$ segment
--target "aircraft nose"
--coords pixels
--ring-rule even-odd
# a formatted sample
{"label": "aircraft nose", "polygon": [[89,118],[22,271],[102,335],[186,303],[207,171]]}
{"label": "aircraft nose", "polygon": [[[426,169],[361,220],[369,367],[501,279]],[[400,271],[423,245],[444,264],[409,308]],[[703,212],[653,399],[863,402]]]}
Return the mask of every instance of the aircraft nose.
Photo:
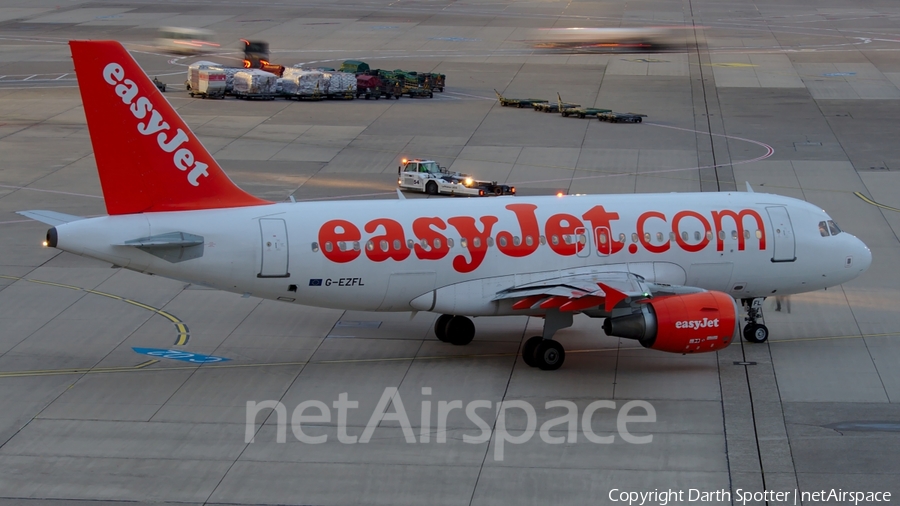
{"label": "aircraft nose", "polygon": [[853,266],[861,273],[865,271],[870,267],[872,260],[872,254],[870,249],[860,240],[856,237],[856,251],[852,258]]}

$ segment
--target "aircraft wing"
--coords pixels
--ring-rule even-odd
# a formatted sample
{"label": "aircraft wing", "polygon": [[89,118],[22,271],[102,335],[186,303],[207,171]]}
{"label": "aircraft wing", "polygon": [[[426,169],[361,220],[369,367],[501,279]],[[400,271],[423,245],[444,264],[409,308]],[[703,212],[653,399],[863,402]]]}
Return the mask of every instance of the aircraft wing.
{"label": "aircraft wing", "polygon": [[56,226],[67,223],[84,219],[84,217],[45,210],[31,210],[29,211],[18,211],[17,214],[52,226]]}
{"label": "aircraft wing", "polygon": [[577,311],[600,306],[607,312],[623,302],[628,304],[658,296],[702,292],[702,289],[691,287],[666,285],[647,282],[643,277],[626,271],[565,276],[521,285],[503,290],[497,293],[492,300],[514,300],[513,309],[551,309],[556,308],[563,312]]}

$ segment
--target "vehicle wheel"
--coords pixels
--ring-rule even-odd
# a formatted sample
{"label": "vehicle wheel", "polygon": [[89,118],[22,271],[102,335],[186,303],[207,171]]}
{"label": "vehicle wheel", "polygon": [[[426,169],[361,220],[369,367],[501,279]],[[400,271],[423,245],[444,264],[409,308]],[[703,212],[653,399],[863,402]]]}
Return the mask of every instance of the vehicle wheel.
{"label": "vehicle wheel", "polygon": [[537,347],[543,339],[542,336],[534,336],[525,341],[521,352],[523,360],[529,367],[534,367],[537,365],[535,359],[535,351]]}
{"label": "vehicle wheel", "polygon": [[641,119],[640,117],[636,119],[637,124],[638,123],[641,123],[642,121],[642,117]]}
{"label": "vehicle wheel", "polygon": [[395,95],[394,97],[397,101],[398,100],[400,99],[402,95],[398,94],[399,95]]}
{"label": "vehicle wheel", "polygon": [[756,343],[763,343],[767,341],[768,337],[768,330],[766,326],[762,324],[754,324],[753,323],[746,325],[743,331],[744,339],[749,342]]}
{"label": "vehicle wheel", "polygon": [[542,340],[537,346],[535,350],[535,360],[537,367],[543,370],[555,370],[561,367],[565,359],[565,354],[564,349],[561,344],[553,340]]}
{"label": "vehicle wheel", "polygon": [[433,181],[429,181],[426,185],[425,190],[427,194],[432,195],[437,195],[439,191],[437,183]]}
{"label": "vehicle wheel", "polygon": [[507,107],[508,105],[507,103],[503,102],[501,102],[501,106],[503,107]]}
{"label": "vehicle wheel", "polygon": [[166,87],[165,83],[162,87],[161,91],[164,92],[166,91]]}
{"label": "vehicle wheel", "polygon": [[444,90],[443,86],[442,88],[441,86],[439,89],[440,92],[443,92]]}
{"label": "vehicle wheel", "polygon": [[563,117],[568,117],[569,115],[570,114],[566,112],[562,112],[564,113],[561,113]]}
{"label": "vehicle wheel", "polygon": [[429,98],[433,98],[434,95],[433,92],[429,92]]}
{"label": "vehicle wheel", "polygon": [[379,100],[380,99],[380,95],[375,95],[375,100]]}
{"label": "vehicle wheel", "polygon": [[462,316],[452,316],[448,322],[446,328],[446,335],[447,341],[454,345],[460,346],[469,344],[473,340],[475,333],[475,327],[473,323],[469,318]]}
{"label": "vehicle wheel", "polygon": [[522,108],[522,104],[521,103],[517,103],[516,106],[518,108]]}
{"label": "vehicle wheel", "polygon": [[434,330],[436,336],[440,341],[444,342],[448,342],[447,335],[447,325],[453,317],[452,315],[442,314],[438,318],[435,323]]}
{"label": "vehicle wheel", "polygon": [[494,190],[494,194],[497,196],[499,196],[503,195],[503,189],[500,187],[496,187]]}
{"label": "vehicle wheel", "polygon": [[190,95],[191,99],[192,98],[196,95],[192,92],[188,94]]}
{"label": "vehicle wheel", "polygon": [[583,119],[585,118],[585,114],[579,113],[578,116],[578,118]]}

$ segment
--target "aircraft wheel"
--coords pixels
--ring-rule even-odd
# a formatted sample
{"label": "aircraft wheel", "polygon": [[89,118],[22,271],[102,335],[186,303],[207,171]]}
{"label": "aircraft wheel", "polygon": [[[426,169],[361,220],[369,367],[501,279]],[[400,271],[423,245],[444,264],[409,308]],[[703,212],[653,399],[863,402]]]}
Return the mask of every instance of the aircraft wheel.
{"label": "aircraft wheel", "polygon": [[446,335],[447,341],[454,345],[460,346],[469,344],[474,339],[475,329],[473,322],[469,318],[462,316],[452,316],[446,326]]}
{"label": "aircraft wheel", "polygon": [[435,323],[434,330],[436,336],[440,341],[444,342],[448,342],[447,335],[447,325],[453,317],[452,315],[442,314],[437,319]]}
{"label": "aircraft wheel", "polygon": [[743,332],[744,339],[749,342],[756,343],[763,343],[767,341],[769,332],[766,326],[762,324],[751,323],[744,327]]}
{"label": "aircraft wheel", "polygon": [[565,359],[565,354],[564,349],[561,344],[553,340],[542,340],[537,346],[535,350],[535,360],[537,367],[543,370],[555,370],[561,367]]}
{"label": "aircraft wheel", "polygon": [[536,367],[537,365],[535,357],[535,351],[537,347],[544,338],[541,336],[534,336],[525,341],[521,352],[523,360],[529,367]]}
{"label": "aircraft wheel", "polygon": [[430,195],[437,195],[438,193],[438,188],[437,184],[433,181],[429,181],[426,185],[426,193]]}

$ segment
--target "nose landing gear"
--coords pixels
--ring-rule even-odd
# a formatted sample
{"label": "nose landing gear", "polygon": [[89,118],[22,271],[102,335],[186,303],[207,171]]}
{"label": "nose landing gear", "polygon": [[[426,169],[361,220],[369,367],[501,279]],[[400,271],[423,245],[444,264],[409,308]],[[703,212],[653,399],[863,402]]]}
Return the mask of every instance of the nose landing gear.
{"label": "nose landing gear", "polygon": [[744,320],[748,322],[743,331],[743,336],[746,341],[754,343],[762,343],[767,341],[769,334],[768,327],[759,321],[764,321],[762,305],[765,298],[755,298],[753,299],[742,299],[742,305],[747,306],[747,316]]}

